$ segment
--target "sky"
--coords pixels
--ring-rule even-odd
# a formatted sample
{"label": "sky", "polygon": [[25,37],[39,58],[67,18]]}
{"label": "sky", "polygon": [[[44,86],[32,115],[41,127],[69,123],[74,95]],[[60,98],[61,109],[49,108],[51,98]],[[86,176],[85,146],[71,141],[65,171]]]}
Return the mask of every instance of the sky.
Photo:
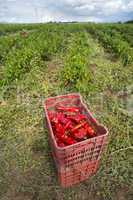
{"label": "sky", "polygon": [[78,21],[83,22],[81,21],[89,22],[87,21],[100,22],[106,22],[127,21],[133,19],[133,0],[0,0],[0,22],[19,23],[33,23],[55,21]]}

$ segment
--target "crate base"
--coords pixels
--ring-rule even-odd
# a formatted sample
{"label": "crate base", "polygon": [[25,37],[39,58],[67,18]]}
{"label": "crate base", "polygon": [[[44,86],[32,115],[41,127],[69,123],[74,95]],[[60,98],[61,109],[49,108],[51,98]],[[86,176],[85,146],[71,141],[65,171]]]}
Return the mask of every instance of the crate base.
{"label": "crate base", "polygon": [[[99,160],[95,161],[92,161],[85,165],[80,165],[68,168],[64,168],[64,171],[63,168],[57,168],[57,167],[56,165],[57,171],[59,184],[63,187],[68,187],[79,183],[87,179],[92,176],[97,172],[99,164]],[[61,171],[58,169],[62,169]]]}

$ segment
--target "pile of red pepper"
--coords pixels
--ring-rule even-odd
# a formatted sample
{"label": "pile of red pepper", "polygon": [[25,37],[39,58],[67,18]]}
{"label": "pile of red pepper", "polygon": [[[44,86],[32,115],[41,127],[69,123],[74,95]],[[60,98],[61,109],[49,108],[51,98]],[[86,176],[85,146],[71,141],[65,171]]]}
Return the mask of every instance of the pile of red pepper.
{"label": "pile of red pepper", "polygon": [[79,108],[77,107],[71,107],[57,106],[56,108],[56,112],[49,111],[48,114],[53,130],[57,144],[59,145],[57,146],[63,147],[85,140],[92,137],[96,136],[96,133],[92,127],[91,127],[86,118],[86,116],[81,113]]}

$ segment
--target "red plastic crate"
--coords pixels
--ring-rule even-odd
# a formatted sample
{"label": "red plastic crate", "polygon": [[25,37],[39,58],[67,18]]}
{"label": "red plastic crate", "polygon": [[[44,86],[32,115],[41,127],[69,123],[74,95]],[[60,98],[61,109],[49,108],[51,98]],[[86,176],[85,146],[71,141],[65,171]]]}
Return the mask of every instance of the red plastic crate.
{"label": "red plastic crate", "polygon": [[[86,165],[92,161],[96,161],[100,159],[101,155],[102,152],[107,142],[108,131],[107,130],[104,126],[98,123],[86,106],[82,101],[80,94],[74,93],[75,94],[70,94],[53,97],[46,99],[44,103],[44,108],[46,119],[47,125],[49,132],[49,140],[51,145],[52,151],[54,158],[56,161],[57,165],[62,167],[63,168],[73,166],[73,167],[81,163]],[[55,111],[56,104],[60,105],[69,106],[78,106],[83,114],[87,116],[88,122],[94,127],[97,134],[97,136],[83,141],[69,146],[63,147],[59,147],[56,142],[52,128],[51,123],[48,116],[48,111]]]}

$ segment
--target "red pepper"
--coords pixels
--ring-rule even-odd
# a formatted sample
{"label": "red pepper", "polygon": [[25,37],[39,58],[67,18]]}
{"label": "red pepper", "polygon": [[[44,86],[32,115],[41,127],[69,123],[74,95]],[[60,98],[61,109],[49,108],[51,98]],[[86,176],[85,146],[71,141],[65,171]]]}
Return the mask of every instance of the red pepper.
{"label": "red pepper", "polygon": [[67,119],[63,113],[62,116],[59,117],[59,121],[63,124],[65,125],[66,124],[70,121],[68,118]]}
{"label": "red pepper", "polygon": [[89,137],[94,137],[96,134],[92,127],[91,127],[87,125],[86,126],[87,133]]}
{"label": "red pepper", "polygon": [[71,130],[72,126],[72,122],[69,120],[65,126],[64,129],[64,131],[68,129],[69,127]]}
{"label": "red pepper", "polygon": [[80,140],[85,138],[86,134],[87,136],[87,131],[83,128],[82,128],[78,130],[72,135],[76,138],[74,139],[76,139]]}
{"label": "red pepper", "polygon": [[52,112],[53,111],[48,111],[48,115],[50,120],[55,116],[56,116],[56,113]]}
{"label": "red pepper", "polygon": [[59,123],[59,121],[57,117],[55,115],[51,120],[52,123],[57,124]]}
{"label": "red pepper", "polygon": [[59,139],[66,144],[69,145],[76,143],[76,142],[77,141],[72,138],[64,134],[65,135],[60,135],[60,138]]}
{"label": "red pepper", "polygon": [[75,132],[76,131],[80,128],[85,126],[87,122],[86,121],[82,122],[81,124],[79,124],[72,129],[71,132]]}
{"label": "red pepper", "polygon": [[63,113],[58,113],[55,115],[53,115],[53,118],[51,114],[51,122],[55,123],[55,124],[59,123],[60,119],[63,118],[64,114],[63,116]]}
{"label": "red pepper", "polygon": [[58,105],[57,110],[62,111],[75,112],[79,112],[79,108],[75,107],[67,107],[59,106]]}
{"label": "red pepper", "polygon": [[56,125],[55,123],[55,127],[54,125],[56,132],[57,136],[59,134],[64,134],[64,130],[63,126],[59,123],[57,123]]}
{"label": "red pepper", "polygon": [[64,119],[64,114],[61,112],[57,113],[56,115],[59,121],[62,119]]}
{"label": "red pepper", "polygon": [[75,116],[71,115],[68,115],[67,118],[77,123],[81,122],[83,120],[87,118],[83,115],[81,114],[76,114]]}

